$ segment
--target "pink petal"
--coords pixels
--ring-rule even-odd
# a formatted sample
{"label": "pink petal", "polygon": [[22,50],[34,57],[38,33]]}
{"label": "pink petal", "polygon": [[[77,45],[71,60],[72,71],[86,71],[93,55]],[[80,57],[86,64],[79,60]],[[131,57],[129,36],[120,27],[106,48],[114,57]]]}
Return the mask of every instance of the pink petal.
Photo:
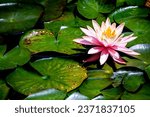
{"label": "pink petal", "polygon": [[112,57],[114,61],[119,62],[117,63],[125,64],[126,63],[120,56],[118,59],[114,57]]}
{"label": "pink petal", "polygon": [[88,54],[95,54],[100,52],[104,49],[101,47],[95,47],[91,48],[88,52]]}
{"label": "pink petal", "polygon": [[140,54],[132,50],[125,47],[121,47],[117,46],[116,45],[115,50],[117,50],[121,52],[125,53],[132,56],[136,55],[140,55]]}
{"label": "pink petal", "polygon": [[106,28],[105,22],[102,22],[101,27],[101,31],[103,32]]}
{"label": "pink petal", "polygon": [[120,56],[118,52],[110,48],[109,47],[108,51],[112,57],[117,58],[115,59],[119,59]]}
{"label": "pink petal", "polygon": [[114,31],[116,28],[116,23],[113,23],[111,26],[112,31]]}
{"label": "pink petal", "polygon": [[73,41],[80,44],[87,45],[93,45],[93,43],[90,43],[90,42],[83,39],[74,39]]}
{"label": "pink petal", "polygon": [[101,29],[99,24],[94,20],[92,20],[93,27],[96,33],[97,37],[100,37],[101,35]]}
{"label": "pink petal", "polygon": [[96,35],[94,30],[89,26],[87,26],[87,29],[94,35]]}
{"label": "pink petal", "polygon": [[82,31],[83,33],[84,31],[85,35],[95,37],[97,36],[94,34],[89,30],[84,28],[80,28]]}
{"label": "pink petal", "polygon": [[109,54],[107,50],[103,50],[101,53],[100,58],[99,60],[101,65],[103,65],[106,61],[108,58]]}
{"label": "pink petal", "polygon": [[102,45],[102,43],[96,38],[88,36],[83,36],[83,39],[93,44],[94,45]]}
{"label": "pink petal", "polygon": [[134,36],[133,38],[133,34],[131,34],[131,35],[123,37],[122,40],[123,43],[127,43],[131,41],[132,41],[138,37],[136,37]]}
{"label": "pink petal", "polygon": [[122,33],[125,23],[123,23],[119,25],[116,29],[116,37],[117,37]]}
{"label": "pink petal", "polygon": [[85,60],[82,61],[84,62],[93,62],[99,59],[100,55],[99,53],[97,54],[92,55],[90,58],[89,58]]}

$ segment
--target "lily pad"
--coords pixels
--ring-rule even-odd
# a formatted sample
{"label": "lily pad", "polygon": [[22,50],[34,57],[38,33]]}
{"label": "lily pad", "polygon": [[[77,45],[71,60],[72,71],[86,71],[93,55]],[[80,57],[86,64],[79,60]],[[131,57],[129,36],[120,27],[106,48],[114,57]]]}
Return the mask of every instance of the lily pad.
{"label": "lily pad", "polygon": [[26,99],[29,100],[63,100],[65,98],[66,94],[65,92],[54,89],[49,89],[47,90],[46,90],[39,92],[29,95]]}
{"label": "lily pad", "polygon": [[18,46],[14,48],[2,56],[0,58],[0,70],[11,69],[17,67],[19,64],[19,66],[23,65],[29,61],[30,59],[30,55],[31,55],[29,51],[27,49],[21,48]]}
{"label": "lily pad", "polygon": [[47,59],[44,59],[38,60],[32,63],[31,64],[31,65],[38,73],[30,71],[30,72],[22,68],[18,68],[13,72],[9,75],[8,74],[7,80],[8,84],[12,86],[15,90],[23,94],[27,95],[41,91],[46,89],[53,88],[64,91],[70,91],[80,86],[83,81],[87,77],[86,70],[80,66],[77,62],[60,58],[51,58]]}
{"label": "lily pad", "polygon": [[2,100],[6,98],[8,94],[9,90],[9,89],[6,84],[3,80],[0,80],[0,100]]}
{"label": "lily pad", "polygon": [[136,6],[130,6],[122,8],[121,8],[117,10],[111,14],[109,15],[111,16],[109,16],[112,21],[116,21],[117,23],[121,23],[126,21],[126,20],[131,18],[135,18],[139,17],[140,18],[147,17],[150,11],[148,8],[143,8]]}
{"label": "lily pad", "polygon": [[55,35],[56,37],[58,33],[62,26],[67,27],[74,27],[75,25],[75,18],[72,12],[64,12],[61,17],[58,18],[54,20],[48,21],[50,22],[44,22],[44,25],[45,29],[51,30]]}
{"label": "lily pad", "polygon": [[104,97],[105,100],[116,100],[120,98],[123,93],[123,89],[121,87],[117,87],[115,88],[107,89],[102,91],[102,93]]}
{"label": "lily pad", "polygon": [[115,8],[115,6],[112,1],[108,0],[98,0],[99,6],[99,12],[104,13],[108,13],[112,12]]}
{"label": "lily pad", "polygon": [[33,27],[34,27],[40,16],[42,12],[42,8],[40,6],[36,5],[32,5],[28,4],[29,5],[24,4],[10,3],[5,3],[0,5],[0,28],[1,26],[0,31],[0,33],[15,33],[24,31],[29,29]]}
{"label": "lily pad", "polygon": [[57,39],[55,37],[51,32],[52,31],[42,29],[38,30],[34,30],[29,32],[23,36],[20,42],[20,46],[25,48],[29,49],[29,51],[33,53],[37,53],[47,51],[53,51],[66,54],[73,54],[78,53],[78,51],[74,49],[83,49],[83,46],[80,45],[73,42],[73,39],[81,37],[82,33],[83,34],[80,29],[76,28],[66,28],[61,30],[60,29]]}
{"label": "lily pad", "polygon": [[126,91],[127,92],[124,92],[123,96],[120,98],[123,100],[149,100],[150,98],[150,90],[149,92],[150,88],[150,84],[145,84],[138,92],[134,93],[130,93]]}
{"label": "lily pad", "polygon": [[66,0],[46,0],[43,5],[44,5],[44,9],[45,7],[44,12],[43,20],[45,21],[49,21],[57,18],[61,16],[63,12],[63,10],[66,4]]}
{"label": "lily pad", "polygon": [[87,96],[83,95],[78,92],[76,92],[72,93],[68,98],[65,99],[68,100],[88,100],[89,98]]}
{"label": "lily pad", "polygon": [[[89,97],[90,98],[92,98],[96,96],[101,93],[101,90],[104,89],[112,84],[112,80],[110,78],[110,74],[106,73],[105,71],[97,70],[92,70],[88,71],[88,79],[86,80],[85,81],[80,87],[79,90],[81,93]],[[106,77],[107,75],[107,79]]]}
{"label": "lily pad", "polygon": [[88,19],[92,19],[97,17],[99,12],[99,8],[97,0],[78,0],[77,7],[78,10],[81,15]]}
{"label": "lily pad", "polygon": [[123,86],[127,91],[134,92],[138,90],[143,83],[144,85],[145,79],[144,81],[144,76],[143,72],[135,71],[129,71],[127,76],[123,79]]}

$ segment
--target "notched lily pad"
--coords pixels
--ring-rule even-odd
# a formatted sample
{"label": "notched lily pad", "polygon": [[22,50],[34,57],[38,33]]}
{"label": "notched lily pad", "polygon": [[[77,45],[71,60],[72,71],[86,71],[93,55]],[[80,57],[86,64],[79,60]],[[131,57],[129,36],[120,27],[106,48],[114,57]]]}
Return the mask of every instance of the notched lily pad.
{"label": "notched lily pad", "polygon": [[7,82],[17,91],[23,94],[27,95],[41,91],[46,89],[53,88],[64,91],[70,91],[80,86],[83,81],[87,77],[86,70],[80,66],[77,62],[60,58],[53,58],[49,59],[44,59],[38,60],[32,63],[31,64],[32,67],[39,72],[39,74],[31,72],[30,70],[30,72],[22,68],[18,68],[7,77]]}

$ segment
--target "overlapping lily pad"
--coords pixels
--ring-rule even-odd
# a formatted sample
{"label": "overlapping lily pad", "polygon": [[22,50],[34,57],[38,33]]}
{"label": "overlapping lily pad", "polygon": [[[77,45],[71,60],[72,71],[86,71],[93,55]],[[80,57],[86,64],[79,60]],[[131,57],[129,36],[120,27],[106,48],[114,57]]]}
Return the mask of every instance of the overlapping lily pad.
{"label": "overlapping lily pad", "polygon": [[70,91],[78,87],[83,81],[87,77],[86,70],[80,66],[77,62],[70,60],[63,59],[59,58],[51,58],[49,59],[44,59],[38,60],[32,63],[31,64],[31,65],[38,73],[30,71],[28,71],[22,68],[18,68],[7,77],[7,81],[9,85],[13,87],[14,89],[15,90],[23,94],[27,95],[41,91],[46,89],[53,88],[64,91]]}
{"label": "overlapping lily pad", "polygon": [[5,3],[0,5],[0,20],[1,18],[0,23],[0,33],[13,33],[25,31],[33,27],[34,27],[40,16],[42,12],[42,8],[40,6],[36,5],[16,4],[18,3]]}
{"label": "overlapping lily pad", "polygon": [[[30,56],[31,54],[27,49],[21,48],[18,46],[14,48],[2,56],[0,56],[0,70],[10,69],[14,68],[18,66],[24,65],[26,63],[30,60]],[[3,52],[4,54],[4,51]]]}

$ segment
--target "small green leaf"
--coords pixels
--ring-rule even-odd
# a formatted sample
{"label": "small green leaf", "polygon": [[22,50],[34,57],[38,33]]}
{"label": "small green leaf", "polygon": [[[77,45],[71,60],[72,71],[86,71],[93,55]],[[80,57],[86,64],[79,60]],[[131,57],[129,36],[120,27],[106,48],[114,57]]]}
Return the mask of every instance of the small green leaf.
{"label": "small green leaf", "polygon": [[89,98],[88,97],[83,95],[78,92],[75,92],[72,94],[67,98],[65,99],[68,100],[88,100]]}
{"label": "small green leaf", "polygon": [[111,2],[113,1],[107,0],[98,0],[99,6],[99,12],[104,13],[108,13],[112,12],[115,8],[115,5]]}
{"label": "small green leaf", "polygon": [[115,88],[107,89],[102,91],[102,93],[104,97],[104,99],[109,100],[116,100],[120,98],[123,93],[123,89],[121,87],[117,87]]}
{"label": "small green leaf", "polygon": [[134,92],[138,90],[143,83],[144,85],[145,80],[144,82],[144,77],[143,72],[133,71],[129,71],[127,76],[123,79],[123,86],[127,91]]}
{"label": "small green leaf", "polygon": [[29,5],[24,4],[10,3],[9,4],[5,3],[0,5],[0,28],[1,26],[0,31],[0,33],[12,33],[21,32],[29,29],[33,27],[34,27],[34,26],[38,20],[41,14],[42,10],[43,9],[39,6],[37,5],[33,5],[27,4]]}
{"label": "small green leaf", "polygon": [[2,100],[6,98],[8,94],[9,90],[9,89],[6,84],[3,80],[0,80],[0,100]]}
{"label": "small green leaf", "polygon": [[45,21],[49,21],[57,18],[61,16],[63,12],[63,10],[66,4],[66,0],[45,0],[47,1],[43,3],[45,4],[43,4],[45,9],[44,8],[44,13],[43,20]]}
{"label": "small green leaf", "polygon": [[63,100],[65,98],[66,94],[65,92],[54,89],[49,89],[42,91],[29,95],[26,99],[29,100]]}
{"label": "small green leaf", "polygon": [[150,90],[149,92],[150,88],[150,84],[145,84],[138,92],[134,93],[130,93],[126,91],[124,93],[122,97],[120,98],[123,100],[150,100]]}
{"label": "small green leaf", "polygon": [[30,59],[30,53],[27,49],[21,48],[18,46],[14,48],[1,57],[0,58],[0,70],[11,69],[17,67],[19,64],[19,66],[23,65],[29,61]]}
{"label": "small green leaf", "polygon": [[99,8],[97,0],[78,0],[77,7],[78,10],[81,15],[88,19],[92,19],[97,17],[98,16],[98,12]]}
{"label": "small green leaf", "polygon": [[30,70],[30,72],[22,68],[18,68],[7,77],[7,81],[14,89],[15,90],[23,94],[27,95],[41,91],[46,89],[53,88],[64,91],[70,91],[80,86],[83,81],[87,77],[86,70],[80,66],[77,62],[60,58],[52,58],[50,59],[44,59],[38,60],[32,63],[31,64],[33,68],[39,72],[39,74],[31,72]]}
{"label": "small green leaf", "polygon": [[112,82],[110,78],[110,74],[109,74],[104,71],[98,70],[91,70],[89,71],[88,72],[88,79],[86,80],[85,81],[80,87],[79,90],[81,93],[91,98],[95,97],[96,96],[101,93],[101,90],[107,87],[112,84]]}

